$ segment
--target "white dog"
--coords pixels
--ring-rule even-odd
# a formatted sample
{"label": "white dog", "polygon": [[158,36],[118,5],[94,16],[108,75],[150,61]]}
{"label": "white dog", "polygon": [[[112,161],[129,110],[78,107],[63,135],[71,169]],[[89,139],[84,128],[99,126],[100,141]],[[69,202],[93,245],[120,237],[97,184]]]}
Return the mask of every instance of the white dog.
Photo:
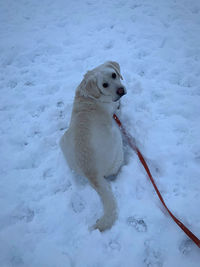
{"label": "white dog", "polygon": [[109,61],[84,74],[84,78],[77,88],[71,118],[70,126],[61,139],[60,145],[68,164],[77,174],[87,177],[93,187],[99,195],[103,204],[104,214],[96,223],[93,228],[102,231],[111,228],[117,217],[117,209],[115,200],[109,184],[105,179],[105,177],[117,174],[123,163],[123,149],[121,133],[113,118],[113,114],[119,102],[120,97],[126,94],[126,89],[121,83],[122,77],[120,73],[120,65],[116,62]]}

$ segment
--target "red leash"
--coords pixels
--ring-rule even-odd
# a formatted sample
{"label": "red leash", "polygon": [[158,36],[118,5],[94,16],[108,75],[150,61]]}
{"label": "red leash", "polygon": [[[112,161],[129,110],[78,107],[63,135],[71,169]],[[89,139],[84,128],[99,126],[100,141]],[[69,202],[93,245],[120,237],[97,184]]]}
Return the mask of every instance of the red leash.
{"label": "red leash", "polygon": [[122,132],[129,144],[132,149],[137,153],[138,157],[140,160],[147,173],[156,192],[160,200],[167,211],[171,217],[175,222],[186,234],[200,249],[200,241],[185,225],[176,218],[168,208],[159,191],[152,176],[147,164],[143,156],[137,147],[132,136],[126,131],[118,117],[114,114],[113,117],[120,128]]}

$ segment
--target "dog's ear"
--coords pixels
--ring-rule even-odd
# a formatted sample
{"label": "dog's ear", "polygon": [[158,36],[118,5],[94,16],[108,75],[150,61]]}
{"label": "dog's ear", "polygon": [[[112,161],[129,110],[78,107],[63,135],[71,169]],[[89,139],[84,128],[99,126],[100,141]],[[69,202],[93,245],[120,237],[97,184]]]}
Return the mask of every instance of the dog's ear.
{"label": "dog's ear", "polygon": [[108,65],[108,66],[113,68],[117,73],[122,80],[123,80],[123,78],[120,71],[120,66],[117,62],[113,61],[109,61],[105,63]]}
{"label": "dog's ear", "polygon": [[80,94],[86,97],[90,96],[98,99],[101,95],[101,94],[97,86],[97,80],[95,76],[93,75],[91,71],[88,71],[84,76],[84,78],[79,87]]}
{"label": "dog's ear", "polygon": [[89,81],[86,82],[85,91],[86,91],[88,96],[91,96],[95,98],[99,98],[101,95],[99,90],[97,86],[97,82],[95,77],[93,77],[87,80]]}

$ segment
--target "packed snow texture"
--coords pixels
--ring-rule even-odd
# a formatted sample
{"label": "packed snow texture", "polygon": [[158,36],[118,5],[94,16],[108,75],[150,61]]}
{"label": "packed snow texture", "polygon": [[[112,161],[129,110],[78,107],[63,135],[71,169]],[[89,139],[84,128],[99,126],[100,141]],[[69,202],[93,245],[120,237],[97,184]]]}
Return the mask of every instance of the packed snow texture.
{"label": "packed snow texture", "polygon": [[0,142],[0,267],[7,267],[140,267],[198,267],[200,260],[200,249],[188,238],[164,211],[136,155],[125,145],[126,161],[115,181],[110,182],[117,201],[119,217],[112,229],[103,233],[88,230],[102,214],[102,206],[97,194],[87,182],[78,179],[69,169],[64,160],[58,144],[60,138],[69,124],[75,90],[86,71],[108,60],[114,60],[120,63],[123,77],[128,93],[122,100],[121,120],[136,140],[138,145],[145,156],[159,188],[167,204],[177,217],[200,238],[200,144],[199,140],[200,128],[200,2],[196,0],[123,0],[38,0],[2,0],[0,4]]}

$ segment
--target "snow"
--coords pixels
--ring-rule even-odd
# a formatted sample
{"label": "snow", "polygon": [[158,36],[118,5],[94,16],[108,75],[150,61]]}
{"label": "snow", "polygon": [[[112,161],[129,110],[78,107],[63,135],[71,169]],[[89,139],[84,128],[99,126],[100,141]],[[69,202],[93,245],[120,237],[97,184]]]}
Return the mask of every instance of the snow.
{"label": "snow", "polygon": [[199,249],[165,213],[136,155],[126,147],[126,162],[116,180],[111,183],[118,205],[119,217],[112,229],[103,233],[87,230],[101,214],[102,208],[99,198],[90,186],[83,181],[77,185],[74,175],[65,163],[58,144],[60,138],[68,126],[70,118],[75,89],[86,71],[108,60],[114,60],[120,63],[128,93],[122,100],[121,120],[137,141],[138,145],[148,161],[150,168],[167,204],[177,217],[181,220],[200,238],[200,218],[199,214],[200,194],[200,144],[199,140],[200,122],[200,2],[193,0],[114,0],[67,0],[43,0],[39,1],[23,0],[15,1],[5,0],[0,2],[0,31],[1,35],[0,50],[0,145],[1,149],[0,170],[0,267],[20,266],[33,267],[123,267],[141,266],[170,267],[198,267],[200,260]]}

